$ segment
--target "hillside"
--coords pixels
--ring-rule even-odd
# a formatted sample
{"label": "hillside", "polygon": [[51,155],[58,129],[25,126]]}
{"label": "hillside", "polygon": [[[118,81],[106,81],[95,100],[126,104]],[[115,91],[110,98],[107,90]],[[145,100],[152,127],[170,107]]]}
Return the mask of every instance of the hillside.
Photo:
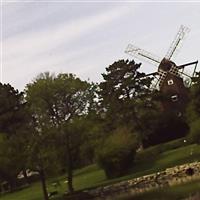
{"label": "hillside", "polygon": [[[80,190],[88,188],[111,184],[116,182],[142,176],[148,174],[166,169],[166,168],[185,163],[197,161],[200,161],[200,145],[195,144],[185,146],[174,149],[165,150],[167,151],[159,153],[158,152],[157,156],[153,156],[146,159],[145,154],[149,155],[149,149],[145,150],[142,154],[141,159],[136,162],[134,168],[130,171],[128,175],[110,180],[106,179],[105,175],[102,169],[95,165],[91,165],[76,171],[74,181],[75,189]],[[41,187],[39,181],[38,183],[33,184],[29,187],[20,191],[10,194],[2,195],[0,198],[2,200],[39,200],[42,198],[42,194]],[[67,185],[65,182],[67,177],[64,174],[63,176],[48,180],[48,190],[52,191],[56,189],[51,185],[55,180],[60,182],[61,185],[57,189],[59,193],[55,199],[63,199],[58,197],[65,191],[66,191]],[[155,149],[159,149],[161,145],[153,148]],[[152,148],[150,152],[153,152]]]}

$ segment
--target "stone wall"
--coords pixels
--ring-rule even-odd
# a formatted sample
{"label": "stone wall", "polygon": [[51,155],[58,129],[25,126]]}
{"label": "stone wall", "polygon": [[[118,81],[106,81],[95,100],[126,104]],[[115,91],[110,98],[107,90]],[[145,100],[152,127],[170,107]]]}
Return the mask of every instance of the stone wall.
{"label": "stone wall", "polygon": [[170,168],[167,168],[166,170],[148,175],[117,183],[112,185],[101,187],[91,190],[87,191],[89,194],[100,199],[106,199],[114,195],[116,195],[122,193],[127,193],[135,194],[153,189],[168,186],[180,184],[184,182],[186,182],[190,180],[199,179],[200,177],[200,162],[193,162],[195,163],[190,163]]}

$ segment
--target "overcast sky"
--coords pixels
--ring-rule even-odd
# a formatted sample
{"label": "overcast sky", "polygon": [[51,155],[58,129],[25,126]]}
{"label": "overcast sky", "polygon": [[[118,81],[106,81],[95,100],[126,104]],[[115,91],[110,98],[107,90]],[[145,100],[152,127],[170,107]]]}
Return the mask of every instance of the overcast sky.
{"label": "overcast sky", "polygon": [[[101,73],[105,72],[105,68],[114,62],[120,59],[132,59],[130,56],[125,54],[124,51],[129,42],[162,57],[164,57],[181,24],[188,26],[191,30],[179,53],[174,61],[178,64],[198,60],[200,56],[200,2],[192,3],[187,2],[177,3],[167,2],[163,3],[155,2],[125,2],[127,3],[113,2],[108,3],[102,2],[74,2],[76,3],[53,1],[12,1],[6,0],[1,5],[1,22],[2,41],[1,46],[2,82],[9,83],[19,90],[23,90],[26,84],[32,81],[39,73],[48,71],[58,73],[74,73],[81,78],[85,80],[89,79],[96,82],[102,80]],[[147,73],[157,69],[153,66],[143,62],[141,70]],[[134,59],[138,62],[140,60]]]}

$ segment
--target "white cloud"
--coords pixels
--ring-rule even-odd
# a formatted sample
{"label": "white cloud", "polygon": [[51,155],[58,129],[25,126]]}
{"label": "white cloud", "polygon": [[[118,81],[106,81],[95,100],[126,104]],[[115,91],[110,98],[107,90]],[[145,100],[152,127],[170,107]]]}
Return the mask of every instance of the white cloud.
{"label": "white cloud", "polygon": [[17,36],[9,38],[3,41],[3,45],[4,51],[8,60],[12,58],[12,59],[19,56],[24,54],[28,56],[33,56],[47,51],[51,49],[58,47],[63,44],[66,44],[79,37],[82,37],[89,32],[95,29],[105,25],[109,23],[118,18],[128,11],[125,7],[121,9],[118,7],[108,11],[92,16],[86,17],[62,24],[56,25],[48,29],[43,30],[27,32]]}
{"label": "white cloud", "polygon": [[[84,4],[78,3],[69,5],[60,10],[60,5],[55,8],[52,6],[40,8],[36,6],[31,7],[32,12],[27,11],[26,7],[14,12],[9,15],[10,10],[8,10],[7,19],[4,32],[9,32],[3,43],[3,54],[4,58],[3,63],[3,76],[4,82],[9,82],[15,87],[22,89],[26,83],[30,82],[37,74],[44,71],[65,72],[70,72],[75,73],[82,78],[90,77],[94,81],[100,79],[102,73],[108,65],[120,58],[132,58],[123,53],[127,43],[132,43],[159,56],[164,56],[180,24],[184,24],[192,28],[192,30],[175,62],[179,64],[199,57],[199,18],[200,16],[199,7],[190,5],[181,6],[174,4],[146,4],[132,3],[110,4]],[[150,72],[156,68],[145,63],[141,69],[146,72]],[[185,11],[194,9],[190,15],[184,15]]]}
{"label": "white cloud", "polygon": [[[100,30],[115,20],[120,18],[124,14],[128,13],[129,9],[128,7],[114,7],[113,9],[109,10],[90,16],[85,16],[81,18],[73,20],[60,24],[56,24],[48,28],[26,32],[8,38],[3,41],[3,80],[7,82],[8,81],[13,83],[23,76],[26,76],[27,71],[33,74],[37,71],[41,72],[49,67],[54,66],[56,68],[60,63],[64,64],[68,60],[72,59],[76,59],[80,54],[84,54],[88,50],[86,48],[82,48],[79,50],[71,50],[69,53],[65,50],[59,50],[60,48],[62,49],[66,47],[69,49],[71,43],[76,40],[84,38],[88,34],[95,30]],[[87,45],[91,47],[91,44]],[[17,87],[23,87],[17,85]]]}

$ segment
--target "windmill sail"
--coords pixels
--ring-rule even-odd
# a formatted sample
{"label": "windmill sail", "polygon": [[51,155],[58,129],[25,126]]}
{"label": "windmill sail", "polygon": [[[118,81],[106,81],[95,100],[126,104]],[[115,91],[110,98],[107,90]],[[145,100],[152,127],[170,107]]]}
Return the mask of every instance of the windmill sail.
{"label": "windmill sail", "polygon": [[152,64],[156,66],[158,66],[160,63],[162,59],[155,55],[154,55],[151,53],[142,49],[131,44],[129,44],[126,49],[125,52],[126,53],[137,58],[141,60],[143,60]]}
{"label": "windmill sail", "polygon": [[190,30],[188,27],[181,25],[181,26],[175,38],[170,46],[170,47],[165,57],[166,59],[170,60],[176,56],[179,51],[180,47],[181,47],[183,42]]}

